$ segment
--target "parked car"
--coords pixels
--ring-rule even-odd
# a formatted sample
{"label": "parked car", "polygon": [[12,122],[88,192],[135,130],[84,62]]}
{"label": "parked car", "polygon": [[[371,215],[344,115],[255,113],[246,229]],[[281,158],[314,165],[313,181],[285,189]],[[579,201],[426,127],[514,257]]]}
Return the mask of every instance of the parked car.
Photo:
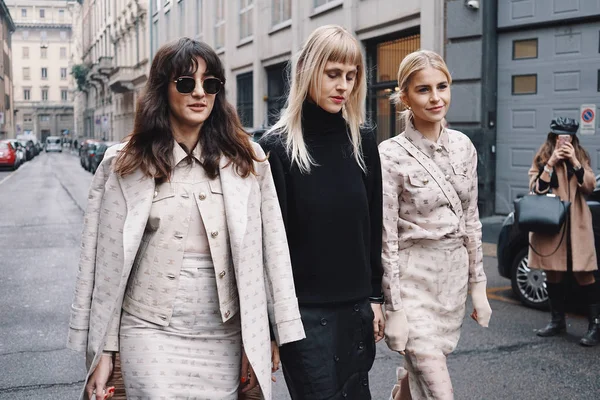
{"label": "parked car", "polygon": [[18,156],[16,149],[12,145],[10,141],[5,140],[0,142],[0,167],[7,167],[13,170],[17,169],[19,165]]}
{"label": "parked car", "polygon": [[18,140],[14,139],[8,139],[7,141],[11,143],[12,148],[17,152],[17,167],[21,165],[25,162],[27,161],[26,154],[26,150],[25,148]]}
{"label": "parked car", "polygon": [[107,149],[112,146],[120,142],[103,142],[98,144],[96,148],[93,156],[89,159],[90,166],[89,171],[95,174],[98,167],[102,161],[104,156]]}
{"label": "parked car", "polygon": [[94,140],[89,140],[83,143],[85,144],[80,148],[80,163],[84,169],[90,171],[91,169],[91,159],[95,156],[96,150],[98,146],[101,142]]}
{"label": "parked car", "polygon": [[49,136],[46,138],[45,145],[45,150],[46,152],[55,151],[62,152],[62,141],[61,137],[57,136]]}
{"label": "parked car", "polygon": [[[514,220],[514,213],[511,212],[505,219],[499,235],[497,247],[498,273],[503,277],[511,280],[512,291],[523,304],[531,308],[544,309],[548,308],[548,296],[546,286],[546,276],[544,271],[530,268],[528,264],[528,254],[529,240],[528,233],[520,230]],[[600,269],[600,174],[596,178],[596,189],[587,199],[587,203],[591,209],[596,252]],[[583,299],[579,299],[581,293],[570,275],[569,278],[570,284],[574,287],[569,291],[568,302],[577,308]],[[600,273],[596,272],[596,279],[600,279]]]}
{"label": "parked car", "polygon": [[18,140],[19,143],[24,147],[26,154],[25,153],[26,159],[28,161],[34,158],[37,153],[34,142],[31,140]]}

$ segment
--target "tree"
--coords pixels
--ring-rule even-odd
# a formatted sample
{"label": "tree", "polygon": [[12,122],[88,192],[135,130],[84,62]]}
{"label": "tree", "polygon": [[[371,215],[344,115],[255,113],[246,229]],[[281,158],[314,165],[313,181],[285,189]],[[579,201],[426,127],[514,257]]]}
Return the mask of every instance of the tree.
{"label": "tree", "polygon": [[89,69],[83,64],[77,64],[72,67],[71,75],[72,74],[75,79],[77,83],[77,87],[79,91],[83,91],[87,85],[88,84],[87,80],[87,76]]}

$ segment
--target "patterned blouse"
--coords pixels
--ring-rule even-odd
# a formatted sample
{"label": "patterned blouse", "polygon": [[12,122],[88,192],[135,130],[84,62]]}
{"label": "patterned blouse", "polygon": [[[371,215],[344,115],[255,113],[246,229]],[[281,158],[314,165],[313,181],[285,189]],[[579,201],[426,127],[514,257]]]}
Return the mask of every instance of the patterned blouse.
{"label": "patterned blouse", "polygon": [[481,223],[479,219],[478,206],[477,152],[469,138],[459,131],[443,129],[437,142],[429,141],[409,123],[406,131],[402,133],[417,149],[434,162],[444,174],[442,178],[451,183],[460,198],[464,216],[463,223],[452,209],[449,201],[436,182],[423,166],[414,158],[393,138],[383,141],[379,147],[381,159],[383,185],[383,243],[382,260],[385,273],[389,273],[397,268],[398,251],[408,248],[420,240],[463,239],[468,252],[469,258],[469,282],[485,281],[486,277],[483,268]]}

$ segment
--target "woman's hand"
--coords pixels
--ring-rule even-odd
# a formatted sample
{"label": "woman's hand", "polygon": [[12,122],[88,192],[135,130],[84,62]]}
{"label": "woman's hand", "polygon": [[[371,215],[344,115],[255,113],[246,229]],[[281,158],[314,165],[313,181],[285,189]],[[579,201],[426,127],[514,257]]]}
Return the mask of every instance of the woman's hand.
{"label": "woman's hand", "polygon": [[87,395],[89,400],[103,400],[112,398],[114,393],[115,387],[106,387],[106,384],[112,374],[113,368],[113,357],[109,354],[102,354],[99,362],[89,379],[85,389]]}
{"label": "woman's hand", "polygon": [[556,165],[556,163],[562,160],[563,160],[562,150],[562,146],[561,148],[555,148],[549,160],[547,161],[547,165],[552,168]]}
{"label": "woman's hand", "polygon": [[480,282],[475,282],[470,284],[471,296],[472,301],[474,308],[471,318],[475,320],[480,326],[487,328],[491,319],[492,311],[487,298],[486,287],[486,281],[482,281]]}
{"label": "woman's hand", "polygon": [[576,157],[574,148],[571,143],[567,142],[565,142],[561,148],[559,150],[563,158],[569,160],[572,166],[581,166],[580,162],[579,161]]}
{"label": "woman's hand", "polygon": [[240,381],[241,379],[241,393],[245,393],[257,386],[258,382],[257,378],[250,363],[244,350],[242,350],[241,376]]}
{"label": "woman's hand", "polygon": [[[272,363],[272,373],[274,373],[279,370],[280,366],[280,359],[279,348],[276,342],[275,341],[271,341]],[[272,378],[272,382],[276,382],[276,378],[273,374]]]}
{"label": "woman's hand", "polygon": [[394,311],[386,310],[386,317],[385,336],[388,347],[392,350],[404,354],[408,340],[409,328],[406,314],[404,310],[398,310]]}
{"label": "woman's hand", "polygon": [[374,334],[374,339],[377,344],[380,340],[384,338],[385,321],[382,310],[382,305],[377,303],[371,303],[371,307],[374,314],[373,324]]}

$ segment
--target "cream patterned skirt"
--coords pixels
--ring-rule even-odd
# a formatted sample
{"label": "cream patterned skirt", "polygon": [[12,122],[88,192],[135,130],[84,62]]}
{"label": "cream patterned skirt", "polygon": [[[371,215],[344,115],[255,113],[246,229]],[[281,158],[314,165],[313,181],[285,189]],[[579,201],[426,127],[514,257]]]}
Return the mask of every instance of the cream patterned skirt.
{"label": "cream patterned skirt", "polygon": [[120,329],[120,350],[121,364],[127,399],[132,400],[165,399],[228,400],[237,400],[241,365],[241,331],[239,314],[224,324],[221,319],[214,268],[209,256],[191,256],[186,254],[181,271],[178,291],[176,297],[172,319],[166,328],[143,320],[123,311]]}
{"label": "cream patterned skirt", "polygon": [[446,364],[446,356],[456,349],[460,336],[460,331],[465,314],[465,309],[468,291],[468,253],[463,241],[458,239],[438,241],[419,241],[410,248],[400,251],[400,285],[401,295],[409,326],[409,335],[406,349],[405,366],[409,376],[410,391],[413,400],[434,399],[453,399],[453,390]]}

